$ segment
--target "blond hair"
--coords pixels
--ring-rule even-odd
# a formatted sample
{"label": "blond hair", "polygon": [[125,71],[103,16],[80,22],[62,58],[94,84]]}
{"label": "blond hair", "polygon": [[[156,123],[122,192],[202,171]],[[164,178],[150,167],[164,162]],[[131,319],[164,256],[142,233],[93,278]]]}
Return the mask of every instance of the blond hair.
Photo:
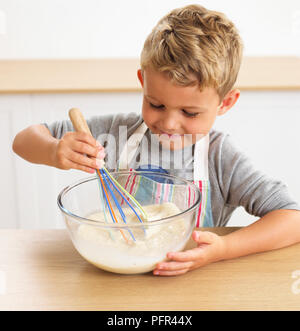
{"label": "blond hair", "polygon": [[242,41],[236,28],[232,22],[223,14],[218,12],[209,10],[199,5],[190,5],[185,7],[173,10],[159,21],[145,41],[141,56],[141,67],[142,71],[149,66],[158,71],[166,73],[175,84],[186,86],[194,85],[198,83],[201,89],[208,87],[214,87],[222,100],[233,87],[236,81],[240,67],[242,58],[243,46]]}

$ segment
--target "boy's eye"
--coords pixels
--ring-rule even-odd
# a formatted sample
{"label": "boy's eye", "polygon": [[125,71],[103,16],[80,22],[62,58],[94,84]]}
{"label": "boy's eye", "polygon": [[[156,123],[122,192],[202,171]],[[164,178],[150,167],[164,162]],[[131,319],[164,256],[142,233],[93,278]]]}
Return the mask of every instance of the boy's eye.
{"label": "boy's eye", "polygon": [[183,109],[182,108],[182,112],[183,112],[185,116],[190,117],[195,117],[199,114],[197,113],[190,113]]}
{"label": "boy's eye", "polygon": [[151,107],[156,109],[160,109],[164,107],[163,105],[155,105],[151,103],[149,103]]}
{"label": "boy's eye", "polygon": [[[183,112],[185,116],[192,118],[197,116],[200,113],[190,113],[183,109],[181,111]],[[155,109],[163,109],[164,107],[164,105],[155,105],[149,102],[150,106]]]}

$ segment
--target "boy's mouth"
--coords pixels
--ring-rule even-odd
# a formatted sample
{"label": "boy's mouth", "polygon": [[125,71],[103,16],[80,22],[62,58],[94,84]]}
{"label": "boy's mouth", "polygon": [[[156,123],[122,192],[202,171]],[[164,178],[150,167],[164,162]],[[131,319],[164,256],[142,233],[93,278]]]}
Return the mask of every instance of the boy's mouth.
{"label": "boy's mouth", "polygon": [[166,132],[162,130],[159,130],[158,135],[159,135],[159,139],[164,140],[175,140],[180,139],[184,136],[183,134],[173,133]]}
{"label": "boy's mouth", "polygon": [[163,132],[159,134],[160,138],[160,139],[167,140],[173,140],[182,139],[180,138],[184,135],[176,134],[171,134],[164,132]]}
{"label": "boy's mouth", "polygon": [[184,148],[193,144],[193,135],[191,134],[169,133],[164,131],[157,128],[155,128],[152,132],[156,137],[162,146],[162,147],[167,149],[176,150]]}

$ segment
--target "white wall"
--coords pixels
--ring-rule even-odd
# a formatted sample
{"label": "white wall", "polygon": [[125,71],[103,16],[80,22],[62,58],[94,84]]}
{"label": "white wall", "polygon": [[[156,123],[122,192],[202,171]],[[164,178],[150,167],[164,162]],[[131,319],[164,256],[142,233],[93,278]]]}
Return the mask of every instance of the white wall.
{"label": "white wall", "polygon": [[[182,1],[176,0],[117,0],[113,1],[91,0],[0,0],[0,59],[138,57],[145,38],[160,17],[173,8],[192,3],[199,3],[211,9],[223,11],[235,22],[240,31],[246,46],[245,55],[300,55],[300,0],[280,0],[225,0]],[[114,94],[93,94],[47,94],[25,95],[0,95],[0,140],[1,156],[0,171],[1,181],[0,192],[1,214],[0,228],[6,227],[41,228],[64,226],[56,204],[57,194],[63,187],[84,174],[76,171],[67,172],[42,166],[32,165],[17,157],[11,150],[11,145],[14,135],[29,124],[66,118],[67,111],[70,107],[77,106],[82,108],[87,116],[99,113],[111,113],[133,111],[140,112],[141,98],[140,93]],[[241,148],[245,149],[259,168],[287,183],[293,196],[300,202],[299,170],[300,166],[299,146],[300,138],[300,92],[245,92],[235,108],[227,115],[217,121],[216,127],[231,133]],[[252,221],[252,217],[238,209],[231,221],[230,225],[245,225]]]}
{"label": "white wall", "polygon": [[0,0],[0,59],[31,58],[89,58],[122,57],[138,57],[145,39],[157,21],[171,9],[194,3],[202,4],[208,8],[224,12],[238,27],[245,43],[245,55],[300,55],[300,0],[294,0],[225,0],[204,0],[200,1],[174,0],[116,0],[112,1],[102,0]]}

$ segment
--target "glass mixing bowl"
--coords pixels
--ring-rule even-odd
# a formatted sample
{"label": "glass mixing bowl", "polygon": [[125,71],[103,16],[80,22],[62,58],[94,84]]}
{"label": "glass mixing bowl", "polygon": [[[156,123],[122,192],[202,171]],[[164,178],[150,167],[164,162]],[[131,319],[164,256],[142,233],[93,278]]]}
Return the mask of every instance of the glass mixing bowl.
{"label": "glass mixing bowl", "polygon": [[116,208],[114,208],[119,223],[113,223],[108,210],[103,213],[103,202],[101,195],[99,180],[97,176],[88,177],[64,188],[60,193],[57,200],[72,241],[76,249],[87,261],[104,270],[117,273],[128,274],[144,273],[155,269],[156,264],[165,260],[168,252],[183,250],[194,228],[196,215],[201,199],[201,192],[194,184],[181,178],[162,173],[156,173],[144,171],[133,172],[122,171],[110,173],[127,191],[131,191],[147,213],[148,218],[140,222],[119,194],[114,190],[115,195],[119,197],[119,201],[122,205],[122,209],[127,217],[127,224],[124,223]]}

